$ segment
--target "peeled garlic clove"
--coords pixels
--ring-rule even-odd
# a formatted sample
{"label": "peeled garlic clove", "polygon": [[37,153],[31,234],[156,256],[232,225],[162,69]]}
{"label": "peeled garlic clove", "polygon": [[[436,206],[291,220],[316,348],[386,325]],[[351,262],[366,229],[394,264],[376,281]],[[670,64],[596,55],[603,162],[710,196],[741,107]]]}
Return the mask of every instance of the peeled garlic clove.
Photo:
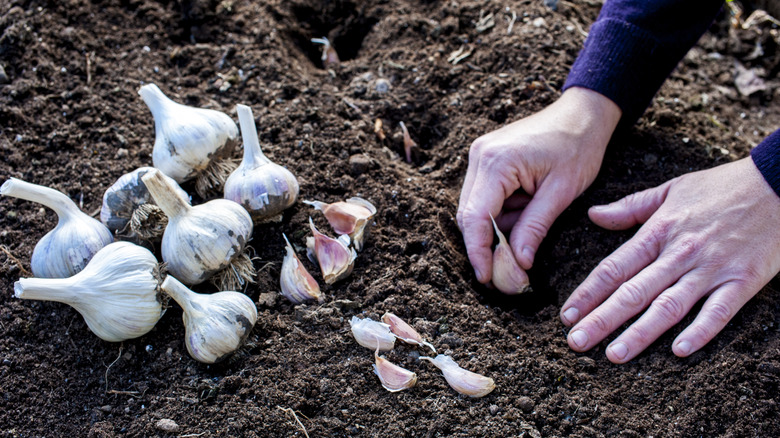
{"label": "peeled garlic clove", "polygon": [[493,258],[492,282],[495,287],[506,294],[519,294],[531,291],[528,275],[518,264],[511,247],[503,234],[499,229],[491,214],[491,218],[495,231],[499,238],[499,242],[494,251]]}
{"label": "peeled garlic clove", "polygon": [[352,272],[357,254],[353,248],[349,248],[345,242],[339,239],[334,239],[324,235],[317,230],[311,218],[309,218],[310,227],[314,237],[307,237],[307,253],[310,259],[314,259],[318,262],[326,284],[332,284],[346,277]]}
{"label": "peeled garlic clove", "polygon": [[152,153],[154,167],[159,169],[179,183],[198,177],[198,192],[205,198],[208,185],[219,185],[230,172],[219,173],[225,169],[218,169],[220,160],[231,152],[238,134],[238,128],[233,120],[227,114],[214,110],[197,108],[177,103],[170,99],[154,84],[148,84],[141,87],[138,92],[151,111],[155,121],[155,142]]}
{"label": "peeled garlic clove", "polygon": [[[100,215],[101,222],[113,232],[129,238],[138,238],[148,240],[159,240],[167,224],[167,218],[155,203],[141,179],[153,167],[142,167],[123,175],[105,191]],[[171,185],[175,186],[182,197],[189,200],[189,195],[171,178],[164,175]]]}
{"label": "peeled garlic clove", "polygon": [[59,191],[46,187],[29,183],[15,178],[9,178],[0,188],[0,194],[39,203],[53,210],[59,217],[56,227],[43,236],[34,248],[31,258],[31,269],[34,276],[48,278],[62,278],[69,277],[81,271],[98,251],[113,241],[112,233],[99,221],[82,212],[71,199]]}
{"label": "peeled garlic clove", "polygon": [[286,243],[286,254],[284,258],[281,270],[280,283],[282,294],[293,303],[298,304],[307,300],[318,299],[321,303],[322,299],[319,285],[316,281],[301,263],[287,237],[283,234],[284,239]]}
{"label": "peeled garlic clove", "polygon": [[224,291],[211,294],[200,294],[193,292],[169,274],[161,285],[161,289],[179,304],[183,311],[182,317],[186,332],[185,341],[188,352],[196,360],[209,364],[221,361],[240,348],[251,332],[257,320],[257,310],[253,301],[245,294],[234,291]]}
{"label": "peeled garlic clove", "polygon": [[157,259],[149,250],[129,242],[115,242],[106,246],[96,253],[87,266],[74,276],[67,278],[22,278],[13,285],[16,298],[25,299],[62,302],[73,307],[81,314],[91,331],[104,340],[111,342],[118,342],[142,336],[152,329],[164,312],[158,297]]}
{"label": "peeled garlic clove", "polygon": [[373,350],[384,351],[388,351],[393,349],[395,342],[395,337],[390,331],[390,325],[375,321],[369,318],[359,319],[354,315],[350,321],[351,330],[354,338],[360,345]]}
{"label": "peeled garlic clove", "polygon": [[423,345],[429,347],[436,354],[436,350],[433,345],[424,340],[420,334],[413,328],[399,317],[387,311],[381,318],[382,322],[389,325],[391,332],[399,339],[406,343],[417,345]]}
{"label": "peeled garlic clove", "polygon": [[376,213],[376,209],[373,204],[366,200],[358,197],[352,197],[343,202],[336,202],[330,204],[318,201],[302,201],[305,203],[312,206],[316,209],[322,211],[331,226],[338,235],[349,235],[357,251],[362,249],[364,239],[367,232],[370,221]]}
{"label": "peeled garlic clove", "polygon": [[417,382],[417,375],[413,372],[401,367],[378,355],[379,350],[375,350],[375,363],[373,367],[375,373],[378,377],[383,387],[390,392],[396,392],[413,387]]}
{"label": "peeled garlic clove", "polygon": [[482,397],[488,394],[496,387],[493,379],[461,368],[450,356],[444,355],[438,355],[434,358],[425,356],[419,358],[428,361],[432,363],[442,371],[446,380],[451,387],[460,393],[475,398]]}
{"label": "peeled garlic clove", "polygon": [[[203,282],[222,270],[231,273],[236,262],[243,254],[248,240],[252,237],[253,224],[250,216],[246,210],[235,202],[224,199],[217,199],[192,207],[183,196],[163,176],[161,172],[155,169],[145,174],[142,179],[153,199],[168,217],[168,224],[164,232],[161,244],[161,253],[170,273],[185,284],[195,285]],[[254,270],[250,260],[248,265],[240,268],[247,271],[231,285],[240,285],[242,281],[253,281]]]}
{"label": "peeled garlic clove", "polygon": [[323,37],[321,38],[312,38],[310,42],[317,44],[322,44],[322,54],[321,59],[323,63],[323,68],[329,68],[330,66],[338,64],[340,60],[337,53],[335,49],[331,44],[327,37]]}
{"label": "peeled garlic clove", "polygon": [[281,220],[281,213],[296,202],[299,191],[299,185],[296,178],[289,170],[269,160],[263,153],[260,147],[258,136],[251,108],[244,105],[237,105],[237,109],[242,136],[244,143],[244,152],[242,162],[230,175],[225,183],[224,190],[224,197],[240,204],[249,212],[255,223]]}

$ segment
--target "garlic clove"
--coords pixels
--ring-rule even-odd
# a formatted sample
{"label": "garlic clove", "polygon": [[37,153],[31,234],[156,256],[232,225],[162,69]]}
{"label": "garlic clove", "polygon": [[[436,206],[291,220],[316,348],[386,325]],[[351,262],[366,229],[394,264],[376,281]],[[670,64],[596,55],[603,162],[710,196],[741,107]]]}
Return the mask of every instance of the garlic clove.
{"label": "garlic clove", "polygon": [[162,238],[161,247],[162,258],[171,274],[186,284],[195,285],[203,282],[221,271],[228,274],[241,273],[240,277],[221,287],[237,289],[246,281],[252,282],[255,274],[250,260],[239,268],[233,269],[238,262],[245,261],[249,258],[244,256],[245,247],[252,235],[253,227],[252,219],[247,211],[237,203],[224,199],[217,199],[192,207],[163,176],[161,172],[156,169],[145,174],[142,179],[156,203],[168,217],[169,221]]}
{"label": "garlic clove", "polygon": [[82,212],[68,196],[51,188],[29,183],[15,178],[9,178],[0,188],[0,194],[39,203],[53,210],[58,216],[57,226],[42,237],[33,250],[30,263],[33,275],[37,277],[50,278],[64,278],[72,276],[84,269],[93,256],[101,249],[113,241],[113,236],[110,230],[99,221]]}
{"label": "garlic clove", "polygon": [[293,248],[286,236],[282,234],[286,243],[286,254],[284,258],[281,270],[280,283],[282,294],[293,303],[296,304],[309,300],[316,299],[321,302],[323,300],[319,286],[317,282],[305,268],[300,261],[295,253]]}
{"label": "garlic clove", "polygon": [[319,232],[314,225],[313,221],[310,216],[309,223],[314,237],[307,237],[307,254],[312,261],[316,260],[320,267],[324,279],[327,284],[332,284],[339,280],[345,278],[352,272],[357,254],[354,248],[349,248],[345,242],[339,239],[333,239]]}
{"label": "garlic clove", "polygon": [[[155,203],[141,179],[145,174],[154,169],[151,167],[142,167],[120,176],[116,182],[104,192],[100,217],[101,221],[110,230],[124,237],[132,239],[139,238],[139,239],[156,241],[160,239],[167,223],[167,217]],[[164,175],[183,197],[189,201],[189,195],[171,178]]]}
{"label": "garlic clove", "polygon": [[411,388],[417,383],[417,375],[413,372],[397,365],[384,358],[379,356],[379,350],[375,350],[375,363],[373,367],[375,373],[378,377],[383,387],[390,392],[396,392]]}
{"label": "garlic clove", "polygon": [[388,324],[392,333],[399,339],[408,344],[421,345],[427,346],[435,353],[437,352],[433,345],[424,340],[420,334],[413,328],[399,317],[387,311],[381,318],[382,322]]}
{"label": "garlic clove", "polygon": [[177,103],[170,99],[154,84],[149,83],[141,87],[138,92],[151,111],[155,121],[155,142],[152,153],[153,166],[180,183],[198,177],[197,185],[199,194],[206,199],[209,186],[221,185],[229,173],[220,163],[231,153],[238,134],[238,128],[230,116],[219,111],[192,107]]}
{"label": "garlic clove", "polygon": [[417,147],[417,144],[412,140],[407,128],[402,120],[399,124],[402,130],[403,136],[403,142],[406,159],[407,162],[410,163],[412,162],[412,149]]}
{"label": "garlic clove", "polygon": [[224,190],[224,197],[240,204],[250,213],[254,222],[258,223],[281,220],[283,211],[294,204],[299,193],[299,184],[294,175],[287,169],[269,160],[263,153],[260,147],[258,136],[251,108],[240,104],[236,106],[244,145],[243,161],[230,175],[225,183]]}
{"label": "garlic clove", "polygon": [[353,316],[350,321],[351,330],[354,338],[361,346],[374,350],[383,351],[388,351],[393,349],[396,337],[390,332],[390,325],[367,318],[361,319]]}
{"label": "garlic clove", "polygon": [[313,43],[322,45],[322,54],[321,59],[323,63],[323,67],[327,69],[328,68],[341,62],[335,49],[330,42],[326,36],[321,38],[312,38],[311,41]]}
{"label": "garlic clove", "polygon": [[496,233],[500,241],[494,250],[493,259],[492,282],[495,287],[504,293],[515,295],[532,291],[529,282],[528,274],[518,264],[511,247],[503,234],[499,229],[491,214],[491,219]]}
{"label": "garlic clove", "polygon": [[496,387],[493,379],[461,368],[450,356],[440,354],[433,358],[425,356],[419,358],[422,360],[426,360],[432,363],[441,370],[448,384],[459,393],[475,398],[482,397],[488,394]]}
{"label": "garlic clove", "polygon": [[83,270],[69,278],[22,278],[14,284],[14,289],[16,298],[60,302],[70,305],[81,314],[91,331],[105,341],[116,342],[139,337],[147,333],[153,328],[164,312],[158,296],[158,263],[155,257],[149,250],[129,242],[114,242],[99,250]]}
{"label": "garlic clove", "polygon": [[183,309],[182,317],[186,331],[185,340],[187,350],[194,359],[207,364],[220,362],[240,348],[251,332],[257,320],[257,310],[253,301],[245,294],[234,291],[224,291],[211,294],[199,294],[192,291],[169,274],[161,284],[161,289],[175,300]]}
{"label": "garlic clove", "polygon": [[302,201],[305,203],[312,206],[316,209],[322,211],[331,226],[338,235],[349,235],[357,251],[362,249],[364,239],[367,234],[369,222],[377,212],[375,206],[365,199],[358,197],[352,197],[343,202],[341,201],[330,204],[318,201]]}

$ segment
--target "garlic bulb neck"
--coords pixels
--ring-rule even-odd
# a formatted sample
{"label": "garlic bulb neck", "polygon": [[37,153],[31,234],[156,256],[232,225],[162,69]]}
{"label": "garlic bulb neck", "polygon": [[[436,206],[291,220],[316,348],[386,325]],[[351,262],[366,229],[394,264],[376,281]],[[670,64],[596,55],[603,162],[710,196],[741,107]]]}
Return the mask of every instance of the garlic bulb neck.
{"label": "garlic bulb neck", "polygon": [[41,204],[51,209],[58,215],[60,220],[67,220],[73,215],[84,214],[69,197],[62,193],[51,188],[30,183],[14,178],[9,178],[0,188],[0,194],[14,197]]}
{"label": "garlic bulb neck", "polygon": [[244,149],[243,154],[243,160],[242,165],[250,170],[271,162],[263,153],[259,143],[259,139],[251,108],[245,105],[238,104],[236,108],[239,120],[240,131],[242,136]]}
{"label": "garlic bulb neck", "polygon": [[91,331],[104,340],[111,342],[117,342],[142,336],[151,330],[163,314],[163,310],[157,292],[157,260],[149,250],[128,242],[114,242],[98,251],[87,266],[73,277],[60,279],[48,278],[22,278],[14,284],[15,297],[22,299],[42,300],[62,302],[73,307],[82,315]]}
{"label": "garlic bulb neck", "polygon": [[166,179],[162,173],[158,171],[153,170],[144,174],[141,179],[157,205],[170,219],[186,215],[192,208],[187,199],[182,194],[180,190],[175,190],[179,187],[175,185],[170,180]]}

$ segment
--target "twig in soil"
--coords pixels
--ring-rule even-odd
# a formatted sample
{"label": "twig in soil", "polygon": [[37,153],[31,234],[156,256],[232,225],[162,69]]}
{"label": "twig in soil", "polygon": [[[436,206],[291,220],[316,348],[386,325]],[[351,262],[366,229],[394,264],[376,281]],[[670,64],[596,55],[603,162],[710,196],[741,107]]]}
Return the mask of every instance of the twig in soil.
{"label": "twig in soil", "polygon": [[203,433],[193,434],[179,435],[180,438],[194,437],[198,437],[203,435],[207,433],[205,432],[201,432]]}
{"label": "twig in soil", "polygon": [[22,274],[27,277],[31,277],[34,275],[30,271],[26,270],[22,263],[18,258],[13,255],[6,245],[0,245],[0,249],[7,257],[10,260],[16,264]]}
{"label": "twig in soil", "polygon": [[345,98],[342,98],[343,102],[351,108],[358,112],[360,114],[362,114],[362,112],[359,107]]}
{"label": "twig in soil", "polygon": [[92,77],[91,76],[91,64],[90,53],[85,53],[86,63],[86,73],[87,75],[86,80],[86,84],[88,87],[90,86]]}
{"label": "twig in soil", "polygon": [[276,405],[278,406],[276,407],[284,412],[291,414],[295,421],[303,432],[306,437],[309,438],[309,436],[306,429],[302,423],[299,419],[295,411],[290,408],[284,408],[280,406]]}
{"label": "twig in soil", "polygon": [[505,17],[508,23],[507,35],[510,35],[512,32],[514,23],[516,22],[517,16],[516,12],[512,10],[512,17]]}
{"label": "twig in soil", "polygon": [[484,11],[480,10],[479,20],[475,23],[475,27],[478,33],[481,33],[495,26],[494,15],[495,14],[491,13],[484,15]]}
{"label": "twig in soil", "polygon": [[447,61],[455,65],[456,65],[461,61],[465,59],[473,53],[470,51],[464,53],[465,49],[465,46],[461,46],[458,50],[454,51],[448,56]]}
{"label": "twig in soil", "polygon": [[137,391],[128,391],[114,390],[110,390],[106,392],[109,394],[126,395],[131,395],[133,396],[137,395],[141,395],[141,393]]}
{"label": "twig in soil", "polygon": [[110,368],[120,359],[122,355],[123,345],[120,345],[119,353],[116,359],[110,364],[108,366],[105,372],[105,385],[106,387],[105,392],[108,393],[108,373]]}

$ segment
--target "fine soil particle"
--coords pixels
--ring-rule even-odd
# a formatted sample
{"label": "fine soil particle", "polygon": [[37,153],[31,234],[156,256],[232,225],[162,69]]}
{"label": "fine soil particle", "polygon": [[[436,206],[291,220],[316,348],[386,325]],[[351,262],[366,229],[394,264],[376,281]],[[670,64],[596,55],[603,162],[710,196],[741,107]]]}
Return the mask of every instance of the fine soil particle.
{"label": "fine soil particle", "polygon": [[[780,106],[775,103],[780,54],[771,22],[735,30],[725,13],[680,64],[635,128],[614,137],[598,179],[558,220],[539,251],[530,274],[534,293],[509,299],[476,283],[454,218],[470,143],[482,134],[543,108],[557,97],[601,2],[587,1],[450,1],[184,0],[34,1],[5,0],[0,2],[0,163],[1,174],[58,189],[96,216],[104,192],[120,175],[151,164],[155,125],[137,90],[152,81],[177,102],[224,111],[236,120],[235,104],[251,105],[265,154],[298,176],[301,199],[332,202],[359,195],[377,206],[376,220],[350,277],[330,286],[321,281],[324,303],[294,306],[278,296],[285,232],[309,271],[319,278],[319,269],[303,257],[310,215],[321,230],[330,229],[321,214],[298,201],[279,222],[256,226],[250,246],[258,277],[245,291],[258,304],[259,320],[242,350],[224,363],[207,367],[187,355],[180,309],[174,303],[151,333],[123,343],[105,343],[90,332],[79,313],[60,303],[17,300],[12,285],[28,268],[34,244],[58,222],[53,212],[27,201],[0,199],[0,242],[3,246],[0,312],[0,436],[305,436],[631,436],[780,436],[777,387],[780,379],[779,285],[776,280],[750,301],[712,342],[686,360],[671,354],[672,339],[691,321],[697,310],[626,365],[612,365],[604,357],[605,342],[583,355],[569,350],[558,314],[560,305],[596,264],[633,234],[601,230],[587,220],[586,209],[659,184],[673,177],[740,158],[780,124]],[[385,391],[372,371],[373,353],[353,341],[348,322],[352,316],[379,318],[386,310],[401,316],[464,368],[495,378],[496,390],[480,400],[455,394],[435,367],[418,358],[427,351],[400,343],[386,358],[419,374],[417,387],[396,394]],[[749,97],[740,96],[734,85],[735,60],[767,80],[767,89]],[[322,68],[320,46],[309,41],[322,36],[331,40],[342,62]],[[407,164],[398,125],[404,122],[417,146]],[[375,134],[376,118],[382,121],[384,141]],[[182,187],[193,195],[193,183]]]}

